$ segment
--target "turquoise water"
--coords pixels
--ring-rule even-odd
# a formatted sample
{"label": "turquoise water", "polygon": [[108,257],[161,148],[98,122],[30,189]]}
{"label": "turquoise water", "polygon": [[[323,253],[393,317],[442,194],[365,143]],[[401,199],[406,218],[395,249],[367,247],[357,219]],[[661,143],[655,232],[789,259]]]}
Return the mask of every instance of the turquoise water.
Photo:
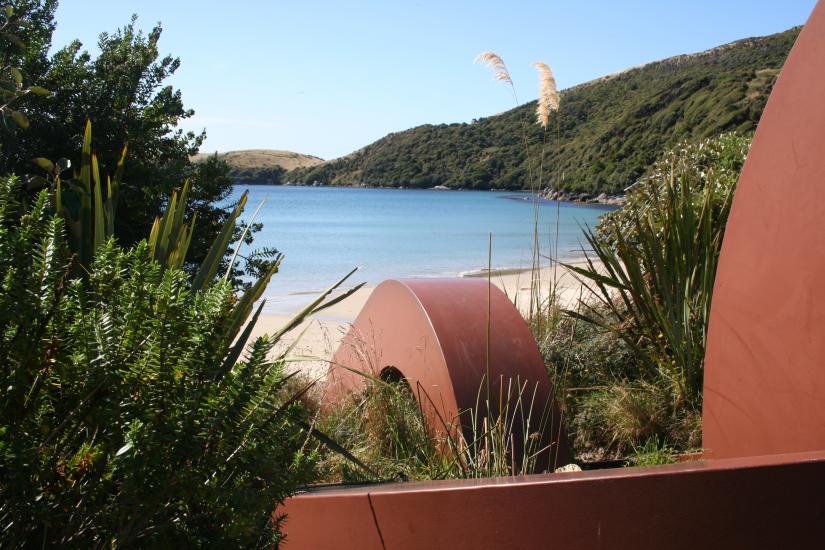
{"label": "turquoise water", "polygon": [[[533,204],[528,195],[503,192],[489,192],[265,186],[237,186],[229,199],[236,200],[246,188],[250,193],[245,215],[250,215],[265,197],[266,203],[256,218],[265,226],[255,237],[255,246],[273,246],[286,255],[280,269],[266,291],[267,311],[282,313],[294,311],[312,297],[307,294],[323,290],[354,267],[360,267],[351,279],[353,284],[364,281],[373,286],[387,278],[408,277],[457,276],[462,273],[487,268],[488,234],[493,234],[492,264],[494,268],[531,267]],[[583,225],[593,226],[608,207],[561,203],[559,210],[559,256],[564,259],[580,258]],[[557,207],[555,201],[541,201],[539,211],[542,248],[546,251],[555,232]]]}

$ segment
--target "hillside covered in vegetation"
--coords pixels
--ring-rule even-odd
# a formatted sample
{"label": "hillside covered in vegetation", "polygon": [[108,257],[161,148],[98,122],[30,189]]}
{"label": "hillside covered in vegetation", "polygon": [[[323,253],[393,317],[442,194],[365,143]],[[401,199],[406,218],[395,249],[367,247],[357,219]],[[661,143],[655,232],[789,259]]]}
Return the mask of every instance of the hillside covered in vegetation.
{"label": "hillside covered in vegetation", "polygon": [[[561,109],[549,123],[554,135],[558,118],[559,142],[551,135],[545,151],[545,174],[543,186],[592,193],[618,193],[637,180],[663,153],[684,140],[699,140],[728,131],[750,132],[755,128],[774,82],[798,34],[799,27],[767,37],[745,39],[696,54],[679,56],[618,73],[564,90],[561,94]],[[528,175],[539,163],[544,131],[534,123],[535,100],[504,113],[467,123],[426,125],[391,134],[347,156],[312,167],[293,170],[283,177],[290,181],[344,185],[428,187],[440,185],[456,188],[483,189],[497,188],[518,189],[531,187]],[[530,150],[528,156],[521,133],[525,126]]]}
{"label": "hillside covered in vegetation", "polygon": [[[253,184],[258,183],[282,183],[281,176],[288,171],[300,168],[317,166],[323,162],[321,158],[289,151],[262,149],[254,149],[216,153],[219,160],[223,161],[229,166],[229,176],[237,182]],[[194,162],[203,162],[212,155],[201,153],[194,156]]]}

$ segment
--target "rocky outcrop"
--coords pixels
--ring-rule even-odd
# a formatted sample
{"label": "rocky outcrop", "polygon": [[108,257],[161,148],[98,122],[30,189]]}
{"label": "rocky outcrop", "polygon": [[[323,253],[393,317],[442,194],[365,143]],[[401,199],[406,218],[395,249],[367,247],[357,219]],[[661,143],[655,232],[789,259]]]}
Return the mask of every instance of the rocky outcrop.
{"label": "rocky outcrop", "polygon": [[585,192],[553,191],[549,190],[543,194],[545,199],[552,200],[558,200],[568,202],[573,202],[595,204],[600,204],[618,206],[622,206],[626,203],[626,199],[624,195],[609,195],[605,193],[594,195]]}

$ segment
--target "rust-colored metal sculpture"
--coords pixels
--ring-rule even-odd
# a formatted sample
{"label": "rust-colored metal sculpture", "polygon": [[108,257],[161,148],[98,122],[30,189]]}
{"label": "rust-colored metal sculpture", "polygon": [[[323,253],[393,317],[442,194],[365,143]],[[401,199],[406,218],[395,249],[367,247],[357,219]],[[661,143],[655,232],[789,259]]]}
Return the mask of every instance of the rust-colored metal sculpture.
{"label": "rust-colored metal sculpture", "polygon": [[287,513],[288,548],[428,548],[432,549],[495,548],[819,548],[825,539],[825,351],[825,176],[825,6],[820,2],[804,28],[785,65],[767,105],[740,180],[723,247],[711,315],[705,370],[703,424],[706,461],[668,466],[529,476],[516,478],[380,485],[308,492],[288,500],[280,511]]}
{"label": "rust-colored metal sculpture", "polygon": [[596,549],[671,550],[704,548],[732,550],[821,548],[825,537],[825,452],[718,460],[642,468],[628,468],[518,477],[376,485],[346,488],[323,488],[293,497],[285,504],[286,549],[329,550],[467,550]]}
{"label": "rust-colored metal sculpture", "polygon": [[[497,417],[499,402],[509,402],[509,417],[515,421],[514,433],[520,434],[525,427],[519,424],[521,416],[532,418],[529,433],[546,434],[547,440],[534,442],[534,449],[546,449],[539,457],[541,467],[567,463],[569,457],[564,438],[559,436],[560,419],[548,378],[546,367],[530,330],[514,305],[499,288],[482,279],[413,279],[385,281],[375,289],[333,358],[326,397],[331,403],[363,387],[367,379],[354,371],[364,371],[375,377],[392,378],[400,374],[408,383],[428,419],[428,425],[443,435],[451,434],[461,425],[470,439],[471,415]],[[549,442],[549,434],[556,435],[556,442]]]}
{"label": "rust-colored metal sculpture", "polygon": [[820,3],[803,29],[777,81],[762,116],[738,184],[726,232],[715,284],[705,366],[703,425],[703,445],[709,457],[730,457],[825,449],[825,7]]}

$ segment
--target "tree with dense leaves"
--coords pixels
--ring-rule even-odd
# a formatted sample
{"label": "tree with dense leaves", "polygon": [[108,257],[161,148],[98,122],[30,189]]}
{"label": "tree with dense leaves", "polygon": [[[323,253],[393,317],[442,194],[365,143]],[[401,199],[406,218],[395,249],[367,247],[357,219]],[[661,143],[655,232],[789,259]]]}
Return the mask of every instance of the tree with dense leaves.
{"label": "tree with dense leaves", "polygon": [[191,181],[194,208],[198,221],[193,239],[191,260],[195,263],[201,260],[209,243],[226,218],[226,200],[232,185],[226,164],[215,158],[197,166],[190,160],[205,139],[205,132],[197,133],[180,129],[180,122],[192,116],[194,111],[184,106],[181,92],[166,83],[180,66],[180,60],[170,55],[161,56],[158,45],[162,32],[160,23],[146,34],[136,28],[136,16],[125,26],[112,33],[101,33],[97,45],[100,53],[94,58],[77,39],[49,56],[56,0],[30,0],[14,4],[15,11],[26,24],[19,36],[26,48],[16,54],[25,80],[51,91],[49,96],[27,98],[19,107],[29,121],[28,130],[1,134],[0,173],[35,174],[39,169],[30,161],[38,156],[53,159],[68,157],[77,167],[85,122],[89,118],[95,126],[93,146],[104,173],[113,173],[124,144],[129,147],[121,189],[116,234],[121,244],[130,245],[146,235],[172,189],[180,187],[187,178]]}

